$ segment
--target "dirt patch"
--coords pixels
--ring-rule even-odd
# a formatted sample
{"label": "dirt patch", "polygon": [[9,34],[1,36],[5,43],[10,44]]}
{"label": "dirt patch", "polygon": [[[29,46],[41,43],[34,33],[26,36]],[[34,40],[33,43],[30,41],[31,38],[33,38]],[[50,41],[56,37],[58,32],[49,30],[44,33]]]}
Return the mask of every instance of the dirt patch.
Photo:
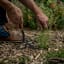
{"label": "dirt patch", "polygon": [[[36,31],[25,31],[26,37],[25,37],[27,42],[29,43],[15,42],[0,42],[0,64],[43,64],[46,60],[45,56],[49,50],[50,51],[53,50],[58,51],[60,49],[64,48],[64,33],[63,31],[59,32],[61,31],[51,31],[47,32],[49,35],[49,39],[50,37],[49,41],[50,39],[49,46],[48,50],[42,49],[38,49],[37,42],[36,43],[35,38],[39,36],[40,32]],[[25,63],[22,63],[23,62]]]}

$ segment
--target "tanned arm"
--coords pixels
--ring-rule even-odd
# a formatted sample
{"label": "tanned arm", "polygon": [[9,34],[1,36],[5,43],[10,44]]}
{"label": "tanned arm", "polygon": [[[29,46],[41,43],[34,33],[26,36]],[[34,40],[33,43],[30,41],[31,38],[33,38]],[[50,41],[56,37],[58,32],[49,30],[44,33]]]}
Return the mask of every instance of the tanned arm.
{"label": "tanned arm", "polygon": [[1,6],[6,9],[7,13],[8,18],[9,16],[10,21],[14,23],[14,25],[15,23],[18,28],[19,26],[19,25],[23,24],[23,16],[21,10],[11,2],[7,0],[0,0],[0,6]]}
{"label": "tanned arm", "polygon": [[0,0],[0,6],[1,6],[7,10],[11,8],[12,7],[12,3],[7,0]]}
{"label": "tanned arm", "polygon": [[36,4],[33,0],[19,0],[20,2],[24,4],[24,5],[30,9],[36,14],[40,12],[41,10]]}
{"label": "tanned arm", "polygon": [[[40,24],[46,28],[47,28],[47,24],[48,18],[42,11],[36,4],[34,1],[35,0],[18,0],[25,5],[27,7],[33,11],[36,16],[36,18],[40,23]],[[12,3],[7,0],[0,0],[0,6],[2,6],[2,7],[7,9],[9,12],[12,8],[13,10],[14,11],[16,12],[16,15],[20,15],[17,13],[18,12],[14,10],[17,10],[13,8],[15,7],[14,6],[13,3]]]}
{"label": "tanned arm", "polygon": [[36,18],[40,23],[43,27],[44,25],[44,28],[47,28],[47,24],[48,18],[42,11],[36,4],[34,1],[35,0],[18,0],[25,5],[27,7],[33,11],[36,16]]}

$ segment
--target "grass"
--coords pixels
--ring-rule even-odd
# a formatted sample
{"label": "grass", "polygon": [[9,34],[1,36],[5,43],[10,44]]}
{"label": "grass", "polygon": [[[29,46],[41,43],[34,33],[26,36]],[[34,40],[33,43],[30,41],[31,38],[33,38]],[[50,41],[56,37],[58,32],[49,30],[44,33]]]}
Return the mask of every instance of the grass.
{"label": "grass", "polygon": [[30,61],[29,57],[25,56],[23,56],[19,58],[19,64],[26,64],[26,62]]}
{"label": "grass", "polygon": [[46,34],[46,31],[42,32],[41,32],[39,37],[36,38],[36,40],[38,43],[38,47],[44,49],[48,49],[49,43],[48,44],[49,36],[50,35]]}
{"label": "grass", "polygon": [[[62,50],[50,52],[47,53],[46,58],[48,60],[49,58],[53,58],[51,59],[56,58],[64,58],[64,50],[62,48]],[[47,61],[46,62],[46,64],[54,64],[56,63],[51,63]],[[63,62],[63,64],[64,64],[64,63]]]}
{"label": "grass", "polygon": [[64,58],[64,50],[60,50],[58,51],[48,52],[46,57],[49,58],[56,58],[54,57]]}

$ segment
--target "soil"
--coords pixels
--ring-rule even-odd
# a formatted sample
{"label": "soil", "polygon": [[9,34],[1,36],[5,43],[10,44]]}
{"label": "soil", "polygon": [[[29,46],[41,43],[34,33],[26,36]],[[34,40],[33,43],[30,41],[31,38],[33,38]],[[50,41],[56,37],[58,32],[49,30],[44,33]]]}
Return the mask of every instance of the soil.
{"label": "soil", "polygon": [[[58,51],[59,49],[63,49],[64,47],[64,31],[51,31],[47,32],[49,35],[50,40],[49,38],[50,41],[49,44],[50,45],[48,49],[47,50],[43,49],[39,49],[36,40],[35,42],[35,38],[39,36],[40,32],[38,31],[32,31],[28,30],[30,31],[25,30],[25,35],[26,35],[25,39],[26,39],[24,43],[22,42],[15,42],[11,41],[13,42],[7,42],[9,41],[5,42],[7,41],[0,42],[0,64],[42,64],[46,62],[45,53],[46,55],[48,50],[49,51],[53,50]],[[23,60],[24,63],[22,63]]]}

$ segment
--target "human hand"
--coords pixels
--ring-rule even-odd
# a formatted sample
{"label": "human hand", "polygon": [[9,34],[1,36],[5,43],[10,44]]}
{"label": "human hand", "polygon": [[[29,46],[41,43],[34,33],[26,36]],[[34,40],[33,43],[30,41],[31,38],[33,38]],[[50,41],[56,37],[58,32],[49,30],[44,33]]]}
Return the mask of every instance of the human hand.
{"label": "human hand", "polygon": [[36,14],[36,18],[38,22],[43,26],[41,27],[47,28],[48,26],[48,18],[44,13],[40,12]]}
{"label": "human hand", "polygon": [[21,11],[20,8],[19,8],[12,4],[10,9],[7,10],[7,15],[10,21],[15,24],[18,29],[19,27],[20,25],[22,29],[23,25],[23,16]]}

